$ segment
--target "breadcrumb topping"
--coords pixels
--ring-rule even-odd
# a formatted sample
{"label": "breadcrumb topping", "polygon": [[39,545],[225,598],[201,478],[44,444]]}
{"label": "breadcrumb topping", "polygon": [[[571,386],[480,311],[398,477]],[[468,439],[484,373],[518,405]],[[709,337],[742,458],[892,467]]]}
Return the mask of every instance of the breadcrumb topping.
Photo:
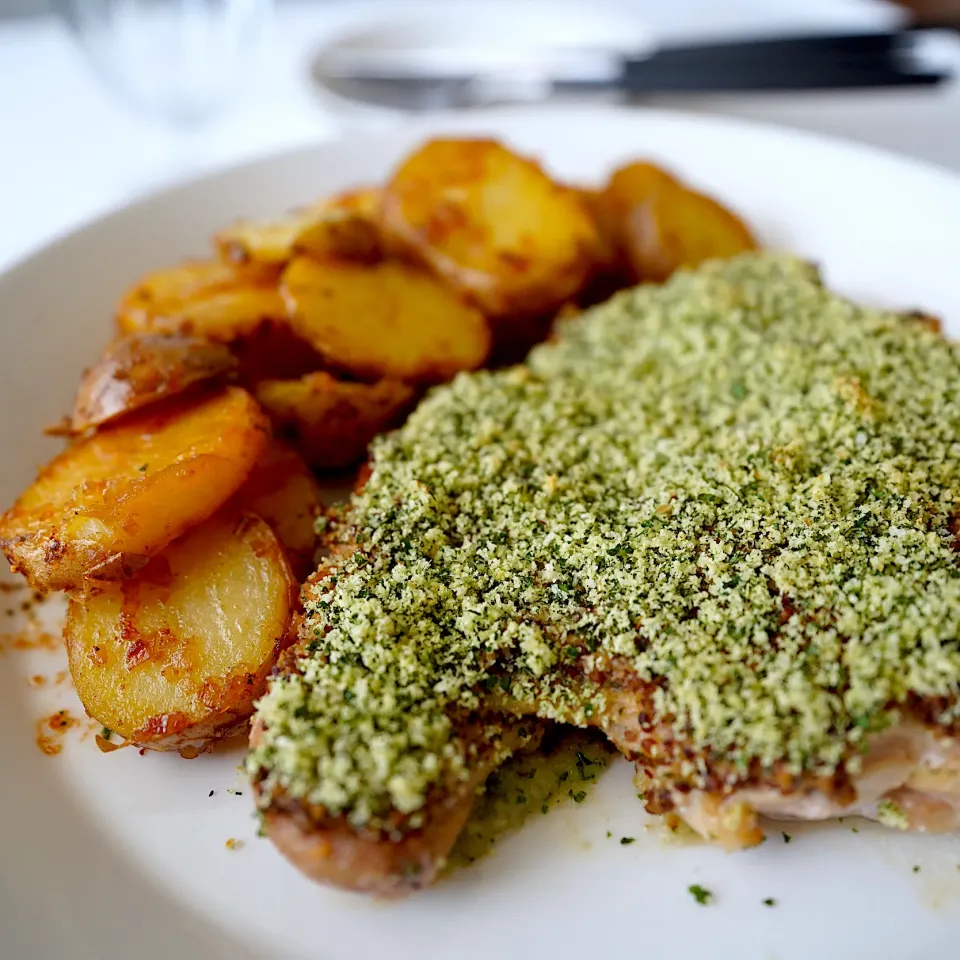
{"label": "breadcrumb topping", "polygon": [[656,718],[692,747],[689,776],[704,772],[705,756],[825,774],[851,761],[868,734],[893,722],[908,695],[944,699],[940,722],[954,721],[960,666],[960,567],[953,529],[960,485],[960,349],[895,313],[861,308],[826,292],[809,264],[779,255],[754,254],[677,275],[664,286],[641,286],[564,325],[559,342],[535,349],[524,366],[461,376],[428,396],[402,429],[376,442],[372,477],[331,529],[358,550],[333,562],[330,576],[306,586],[306,624],[298,674],[275,679],[258,709],[266,731],[247,763],[268,794],[276,787],[364,824],[395,810],[408,814],[422,807],[431,789],[467,767],[470,748],[457,737],[457,719],[491,696],[531,706],[544,716],[585,725],[604,711],[604,692],[584,679],[600,656],[624,658],[655,689]]}

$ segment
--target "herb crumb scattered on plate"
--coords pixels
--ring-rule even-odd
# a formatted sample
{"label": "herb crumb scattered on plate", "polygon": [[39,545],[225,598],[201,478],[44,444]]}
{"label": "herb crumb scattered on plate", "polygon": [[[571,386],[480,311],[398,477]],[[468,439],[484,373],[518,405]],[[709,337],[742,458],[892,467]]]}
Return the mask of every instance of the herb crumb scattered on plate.
{"label": "herb crumb scattered on plate", "polygon": [[698,884],[693,884],[688,887],[688,891],[694,898],[699,905],[708,905],[713,899],[713,893],[707,889]]}

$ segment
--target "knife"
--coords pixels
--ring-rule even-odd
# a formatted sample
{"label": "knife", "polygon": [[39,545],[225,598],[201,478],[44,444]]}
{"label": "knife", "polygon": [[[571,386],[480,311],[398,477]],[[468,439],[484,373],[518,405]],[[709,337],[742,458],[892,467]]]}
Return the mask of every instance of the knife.
{"label": "knife", "polygon": [[521,50],[465,46],[444,48],[340,48],[316,58],[311,69],[316,82],[350,98],[412,110],[465,107],[508,102],[539,101],[555,96],[600,94],[625,98],[664,93],[700,93],[828,90],[937,85],[951,78],[951,72],[924,68],[917,55],[919,30],[880,33],[819,35],[733,41],[655,49],[627,55],[610,51],[572,48]]}

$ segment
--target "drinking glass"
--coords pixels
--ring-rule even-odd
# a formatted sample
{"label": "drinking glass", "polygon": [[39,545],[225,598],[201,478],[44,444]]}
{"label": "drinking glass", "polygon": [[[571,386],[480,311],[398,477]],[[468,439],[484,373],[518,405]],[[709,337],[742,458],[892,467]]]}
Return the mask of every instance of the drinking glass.
{"label": "drinking glass", "polygon": [[132,105],[181,129],[191,129],[205,122],[222,109],[240,86],[240,81],[256,55],[271,0],[58,0],[60,11],[94,67],[108,86]]}

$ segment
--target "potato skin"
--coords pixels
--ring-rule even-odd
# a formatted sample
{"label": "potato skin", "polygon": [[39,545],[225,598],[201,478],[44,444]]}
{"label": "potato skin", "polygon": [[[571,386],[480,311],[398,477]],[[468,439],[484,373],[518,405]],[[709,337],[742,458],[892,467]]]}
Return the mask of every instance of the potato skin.
{"label": "potato skin", "polygon": [[297,380],[285,381],[266,381],[257,386],[256,396],[272,422],[277,435],[288,441],[310,465],[319,470],[335,470],[352,466],[362,460],[369,444],[377,434],[395,425],[412,406],[417,394],[413,387],[400,381],[385,379],[372,384],[343,381],[324,371],[316,371]]}
{"label": "potato skin", "polygon": [[96,364],[84,371],[73,407],[70,427],[77,434],[104,424],[122,415],[183,392],[199,383],[228,375],[237,368],[237,360],[225,346],[197,338],[173,335],[169,336],[149,334],[122,338],[111,343]]}
{"label": "potato skin", "polygon": [[534,317],[549,314],[580,291],[600,257],[600,242],[595,228],[577,192],[553,182],[535,162],[517,155],[496,141],[483,139],[431,139],[402,162],[385,187],[380,212],[381,227],[388,250],[422,263],[493,318]]}
{"label": "potato skin", "polygon": [[227,346],[239,361],[237,376],[241,383],[254,383],[263,378],[297,376],[323,365],[321,356],[292,330],[278,286],[283,264],[250,262],[237,265],[215,261],[189,261],[181,265],[152,273],[143,278],[124,295],[116,314],[116,324],[122,336],[150,334],[189,337]]}
{"label": "potato skin", "polygon": [[383,249],[377,217],[382,193],[377,187],[362,187],[337,194],[327,200],[323,207],[323,215],[299,232],[292,244],[292,253],[320,259],[338,258],[370,263],[378,261],[382,257]]}
{"label": "potato skin", "polygon": [[96,581],[126,577],[179,536],[214,513],[239,489],[268,445],[269,421],[249,394],[239,388],[231,387],[193,402],[172,402],[150,413],[134,414],[67,448],[42,470],[39,477],[0,519],[0,545],[15,571],[23,573],[35,590],[85,590]]}
{"label": "potato skin", "polygon": [[490,331],[483,316],[430,274],[409,264],[393,261],[364,265],[342,260],[319,261],[300,256],[290,263],[283,275],[281,287],[294,331],[324,356],[329,366],[365,380],[391,378],[420,383],[443,382],[461,371],[480,367],[490,350]]}
{"label": "potato skin", "polygon": [[126,581],[102,585],[91,595],[70,598],[64,633],[70,669],[78,693],[89,715],[130,742],[149,749],[164,750],[203,745],[241,729],[266,685],[268,675],[291,636],[289,626],[295,603],[295,584],[282,548],[267,524],[255,515],[226,510],[190,531]]}
{"label": "potato skin", "polygon": [[319,201],[274,220],[239,221],[214,236],[214,244],[221,258],[228,263],[246,265],[255,264],[266,267],[281,267],[296,255],[301,254],[320,259],[338,257],[370,263],[380,258],[381,248],[375,214],[379,204],[380,190],[370,187],[347,191]]}

